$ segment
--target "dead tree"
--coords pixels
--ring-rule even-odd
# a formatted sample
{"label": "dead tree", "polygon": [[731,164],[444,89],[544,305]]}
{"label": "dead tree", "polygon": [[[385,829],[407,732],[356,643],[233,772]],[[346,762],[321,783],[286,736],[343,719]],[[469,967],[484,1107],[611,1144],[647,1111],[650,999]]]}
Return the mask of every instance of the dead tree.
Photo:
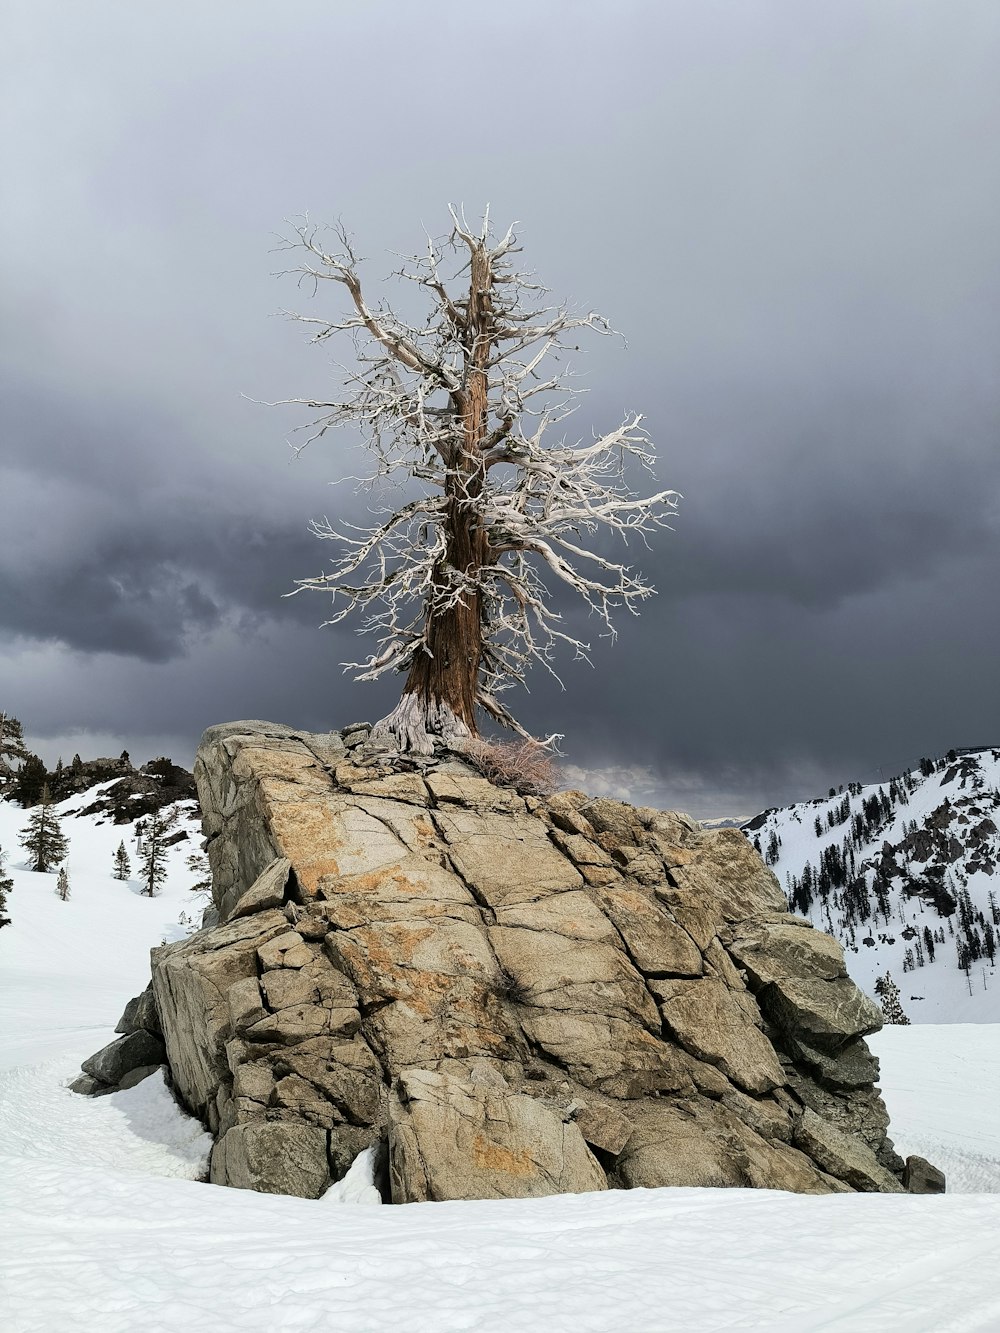
{"label": "dead tree", "polygon": [[[304,447],[340,424],[359,427],[375,461],[363,483],[380,497],[372,527],[314,521],[312,532],[339,545],[339,554],[326,574],[296,581],[296,591],[319,590],[333,595],[332,625],[359,611],[376,644],[365,660],[344,664],[365,681],[393,671],[407,673],[400,703],[374,730],[403,750],[430,752],[437,741],[452,746],[477,733],[476,707],[523,736],[528,735],[497,696],[523,679],[532,661],[550,670],[560,644],[585,660],[590,647],[566,630],[543,576],[565,583],[581,596],[606,633],[613,636],[612,611],[623,606],[632,613],[654,590],[639,574],[586,544],[605,528],[625,539],[644,539],[673,515],[679,496],[669,489],[642,496],[633,489],[635,471],[652,468],[653,456],[640,414],[629,414],[620,426],[587,442],[569,442],[562,431],[578,396],[562,358],[580,331],[612,332],[604,317],[545,303],[545,291],[512,262],[519,249],[512,229],[495,238],[486,219],[478,232],[452,209],[453,232],[442,242],[433,241],[396,276],[413,283],[430,306],[424,322],[407,322],[385,304],[370,302],[361,284],[358,256],[346,231],[302,224],[280,245],[302,261],[289,271],[315,295],[327,280],[346,288],[350,308],[343,318],[291,315],[314,328],[313,343],[344,333],[354,337],[355,365],[345,372],[338,401],[291,399],[315,412]],[[399,504],[386,503],[394,487]]]}

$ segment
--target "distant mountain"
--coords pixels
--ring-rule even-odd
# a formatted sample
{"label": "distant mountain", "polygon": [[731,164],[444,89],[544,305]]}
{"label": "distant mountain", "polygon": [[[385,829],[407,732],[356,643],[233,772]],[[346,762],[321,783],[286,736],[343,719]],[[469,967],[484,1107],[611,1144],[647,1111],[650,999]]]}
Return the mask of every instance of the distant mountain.
{"label": "distant mountain", "polygon": [[742,827],[785,887],[791,909],[841,940],[851,977],[871,996],[878,978],[889,972],[899,988],[903,1011],[912,1022],[1000,1022],[1000,984],[995,959],[1000,946],[1000,748],[954,750],[879,785],[850,784],[820,799],[762,812]]}

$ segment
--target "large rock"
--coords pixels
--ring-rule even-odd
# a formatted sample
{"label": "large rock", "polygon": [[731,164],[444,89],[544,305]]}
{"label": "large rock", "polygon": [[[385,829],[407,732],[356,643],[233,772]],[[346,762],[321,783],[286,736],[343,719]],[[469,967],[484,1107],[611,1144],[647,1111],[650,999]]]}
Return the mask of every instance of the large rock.
{"label": "large rock", "polygon": [[174,1083],[188,1107],[217,1130],[215,1106],[219,1087],[230,1075],[226,1045],[236,1036],[227,995],[234,983],[257,977],[258,950],[266,941],[287,931],[288,923],[281,912],[269,911],[208,931],[202,930],[185,940],[152,951],[153,987],[164,1033],[167,1055]]}
{"label": "large rock", "polygon": [[718,978],[707,977],[694,980],[655,981],[650,985],[660,1002],[660,1011],[667,1029],[690,1054],[720,1068],[727,1077],[750,1093],[765,1094],[783,1085],[785,1078],[775,1050],[760,1030],[760,1013],[753,998],[744,991],[732,991]]}
{"label": "large rock", "polygon": [[530,1197],[566,1192],[582,1192],[607,1189],[606,1175],[589,1150],[578,1127],[535,1098],[516,1093],[491,1069],[477,1079],[476,1072],[465,1078],[446,1072],[416,1069],[399,1078],[389,1111],[390,1169],[394,1199],[401,1201]]}
{"label": "large rock", "polygon": [[809,1156],[780,1142],[768,1141],[748,1126],[737,1113],[707,1099],[651,1103],[632,1113],[638,1125],[619,1157],[616,1168],[621,1184],[632,1189],[671,1186],[750,1187],[783,1189],[801,1193],[818,1194],[850,1189],[847,1184],[823,1172]]}
{"label": "large rock", "polygon": [[210,1175],[212,1183],[271,1193],[289,1194],[307,1198],[319,1198],[328,1186],[327,1135],[322,1129],[303,1124],[285,1123],[262,1123],[233,1126],[219,1139],[212,1152]]}
{"label": "large rock", "polygon": [[162,1038],[162,1030],[151,984],[138,996],[129,1001],[115,1029],[116,1032],[127,1035],[139,1030],[144,1030]]}
{"label": "large rock", "polygon": [[903,1192],[903,1185],[880,1164],[873,1153],[855,1137],[846,1134],[807,1108],[796,1127],[795,1144],[828,1172],[844,1180],[858,1190],[868,1192]]}
{"label": "large rock", "polygon": [[[905,1164],[894,1153],[865,1035],[878,1026],[878,1010],[849,982],[838,945],[789,915],[777,881],[738,831],[706,832],[686,816],[565,791],[545,800],[495,787],[455,755],[413,758],[371,747],[366,726],[320,736],[254,721],[211,728],[199,748],[196,769],[213,878],[214,922],[184,941],[153,951],[153,990],[126,1011],[123,1042],[144,1041],[161,1023],[174,1090],[217,1136],[211,1175],[217,1183],[317,1197],[371,1143],[388,1149],[387,1195],[396,1201],[534,1195],[566,1191],[669,1185],[753,1186],[812,1192],[898,1189]],[[88,1070],[121,1076],[111,1047],[88,1063],[86,1090],[101,1091]],[[932,1177],[913,1166],[913,1189]]]}
{"label": "large rock", "polygon": [[764,1011],[793,1039],[825,1051],[837,1051],[850,1040],[879,1030],[883,1022],[879,1007],[856,987],[847,974],[841,947],[833,938],[815,930],[802,919],[785,916],[778,920],[744,923],[730,931],[727,942],[730,955],[744,968]]}
{"label": "large rock", "polygon": [[165,1057],[164,1043],[159,1037],[141,1029],[117,1039],[82,1063],[83,1072],[105,1086],[118,1086],[124,1077],[137,1068],[162,1064]]}

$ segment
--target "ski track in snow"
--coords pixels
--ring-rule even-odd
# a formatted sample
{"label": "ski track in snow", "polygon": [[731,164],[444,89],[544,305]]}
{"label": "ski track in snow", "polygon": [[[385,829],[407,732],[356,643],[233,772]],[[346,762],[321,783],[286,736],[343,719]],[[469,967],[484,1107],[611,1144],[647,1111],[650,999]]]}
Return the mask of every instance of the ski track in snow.
{"label": "ski track in snow", "polygon": [[873,1039],[897,1147],[926,1156],[950,1176],[948,1196],[850,1195],[815,1198],[764,1191],[679,1189],[623,1191],[535,1200],[369,1207],[363,1166],[317,1203],[201,1184],[211,1139],[175,1105],[160,1075],[103,1099],[80,1098],[66,1088],[82,1059],[108,1040],[124,1004],[148,979],[148,947],[184,931],[175,920],[191,903],[181,843],[164,896],[148,901],[109,877],[110,859],[123,829],[70,820],[72,899],[64,905],[53,894],[54,878],[18,871],[11,828],[23,825],[23,813],[0,805],[0,841],[14,866],[13,925],[0,932],[0,1325],[4,1333],[190,1333],[319,1332],[504,1333],[514,1329],[559,1333],[744,1330],[933,1333],[1000,1330],[1000,1110],[1000,1027],[988,1025],[889,1027]]}

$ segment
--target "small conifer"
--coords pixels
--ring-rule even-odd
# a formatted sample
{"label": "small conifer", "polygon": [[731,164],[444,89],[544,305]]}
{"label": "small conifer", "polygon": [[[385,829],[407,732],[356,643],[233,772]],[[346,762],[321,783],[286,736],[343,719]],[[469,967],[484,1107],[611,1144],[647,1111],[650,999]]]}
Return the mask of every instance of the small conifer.
{"label": "small conifer", "polygon": [[70,887],[68,874],[65,864],[59,870],[55,894],[63,901],[68,901],[70,897]]}
{"label": "small conifer", "polygon": [[130,859],[125,848],[123,839],[113,857],[113,874],[116,879],[122,881],[128,880],[131,874],[131,866]]}
{"label": "small conifer", "polygon": [[0,926],[10,923],[7,914],[7,897],[13,888],[13,881],[5,872],[4,867],[5,855],[0,848]]}
{"label": "small conifer", "polygon": [[889,1025],[909,1025],[910,1021],[903,1011],[900,1001],[900,995],[898,987],[892,980],[891,975],[887,972],[884,977],[880,976],[876,980],[874,988],[876,993],[879,997],[885,1023]]}
{"label": "small conifer", "polygon": [[166,836],[176,823],[179,816],[176,809],[166,814],[160,809],[150,815],[145,829],[140,854],[140,876],[143,886],[142,891],[145,896],[155,897],[166,876],[166,853],[167,849]]}
{"label": "small conifer", "polygon": [[52,809],[52,801],[47,784],[42,789],[40,802],[31,814],[27,825],[18,838],[29,855],[29,869],[37,872],[46,873],[65,858],[70,843],[60,829],[58,817]]}

